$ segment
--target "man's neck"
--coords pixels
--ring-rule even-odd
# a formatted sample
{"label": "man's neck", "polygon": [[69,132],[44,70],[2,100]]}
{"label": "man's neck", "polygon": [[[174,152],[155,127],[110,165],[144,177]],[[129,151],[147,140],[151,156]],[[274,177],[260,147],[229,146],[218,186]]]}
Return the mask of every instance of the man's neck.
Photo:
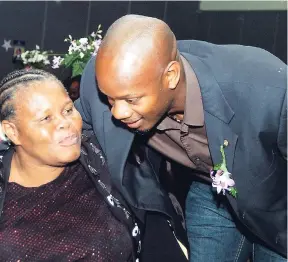
{"label": "man's neck", "polygon": [[12,159],[9,182],[14,182],[22,186],[27,187],[38,187],[42,185],[46,184],[56,179],[61,173],[64,169],[64,167],[54,167],[42,164],[41,164],[26,154],[17,152],[15,152]]}

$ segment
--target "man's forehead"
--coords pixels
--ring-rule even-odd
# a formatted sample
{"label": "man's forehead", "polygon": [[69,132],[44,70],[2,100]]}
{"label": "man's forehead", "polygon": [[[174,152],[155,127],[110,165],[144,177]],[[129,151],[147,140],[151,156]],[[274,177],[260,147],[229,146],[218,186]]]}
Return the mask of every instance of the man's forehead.
{"label": "man's forehead", "polygon": [[117,96],[125,97],[131,94],[136,95],[145,92],[152,87],[158,85],[159,80],[162,76],[161,72],[154,63],[146,63],[137,57],[133,53],[129,53],[119,59],[113,58],[112,60],[104,62],[101,66],[100,70],[96,70],[97,78],[100,90],[105,94],[111,97],[118,95]]}
{"label": "man's forehead", "polygon": [[117,99],[133,97],[138,96],[138,95],[143,93],[144,89],[140,87],[142,86],[140,85],[136,85],[130,84],[126,82],[126,85],[124,82],[120,83],[119,81],[116,81],[112,83],[110,81],[109,85],[99,86],[100,90],[106,95],[112,98],[117,98]]}
{"label": "man's forehead", "polygon": [[110,74],[119,75],[123,78],[129,79],[135,76],[139,77],[146,73],[147,74],[151,75],[159,65],[158,55],[153,52],[152,44],[149,45],[152,46],[148,48],[148,44],[141,48],[137,45],[123,45],[122,47],[108,48],[100,51],[97,56],[96,63],[96,70],[98,66],[99,67],[101,74],[109,73]]}

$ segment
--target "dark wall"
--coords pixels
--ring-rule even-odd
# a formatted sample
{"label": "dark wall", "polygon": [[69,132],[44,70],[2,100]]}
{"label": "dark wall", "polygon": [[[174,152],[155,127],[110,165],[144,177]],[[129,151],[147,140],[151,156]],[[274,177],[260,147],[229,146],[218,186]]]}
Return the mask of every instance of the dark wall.
{"label": "dark wall", "polygon": [[[4,38],[9,39],[25,40],[27,49],[34,49],[36,44],[45,49],[51,49],[56,52],[66,52],[68,47],[63,41],[69,33],[74,37],[84,36],[97,28],[98,24],[102,24],[104,31],[118,18],[128,13],[142,14],[157,17],[166,21],[175,33],[178,39],[198,39],[220,44],[226,44],[230,43],[256,46],[264,48],[277,56],[287,63],[287,16],[285,11],[201,11],[197,1],[150,1],[142,2],[138,1],[114,2],[108,1],[76,2],[64,1],[60,2],[54,1],[45,2],[37,1],[30,2],[0,1],[0,42],[2,46]],[[0,46],[0,77],[13,70],[12,58],[13,48],[7,52]],[[56,71],[59,77],[63,78],[63,72]]]}

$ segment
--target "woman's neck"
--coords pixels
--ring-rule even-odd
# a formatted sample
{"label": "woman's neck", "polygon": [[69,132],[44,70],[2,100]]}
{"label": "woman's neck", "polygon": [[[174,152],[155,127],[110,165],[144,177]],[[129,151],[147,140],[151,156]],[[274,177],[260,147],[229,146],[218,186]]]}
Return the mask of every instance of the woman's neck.
{"label": "woman's neck", "polygon": [[38,187],[42,185],[46,184],[56,179],[61,173],[64,169],[64,167],[54,167],[42,164],[41,164],[31,157],[25,154],[15,152],[12,158],[9,182],[14,182],[24,187]]}

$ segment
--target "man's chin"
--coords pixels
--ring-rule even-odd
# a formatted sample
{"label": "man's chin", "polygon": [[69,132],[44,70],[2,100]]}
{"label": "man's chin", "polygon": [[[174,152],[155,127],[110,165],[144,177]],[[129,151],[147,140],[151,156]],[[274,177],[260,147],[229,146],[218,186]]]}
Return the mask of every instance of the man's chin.
{"label": "man's chin", "polygon": [[149,128],[133,129],[132,132],[134,132],[136,134],[142,135],[146,135],[154,133],[156,129],[156,126],[153,126]]}
{"label": "man's chin", "polygon": [[144,135],[142,136],[149,134],[151,131],[151,129],[143,130],[133,129],[132,132],[138,135]]}
{"label": "man's chin", "polygon": [[148,124],[147,126],[147,123],[143,123],[143,120],[141,124],[142,125],[140,125],[136,128],[132,128],[128,126],[126,126],[130,131],[136,134],[141,135],[146,135],[150,133],[155,129],[157,125],[154,125],[154,126],[150,124],[150,125]]}

